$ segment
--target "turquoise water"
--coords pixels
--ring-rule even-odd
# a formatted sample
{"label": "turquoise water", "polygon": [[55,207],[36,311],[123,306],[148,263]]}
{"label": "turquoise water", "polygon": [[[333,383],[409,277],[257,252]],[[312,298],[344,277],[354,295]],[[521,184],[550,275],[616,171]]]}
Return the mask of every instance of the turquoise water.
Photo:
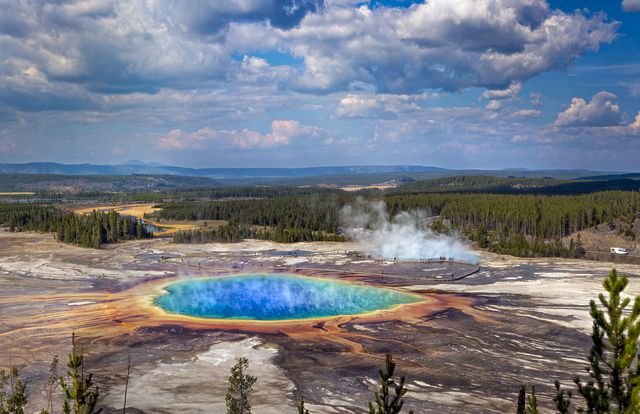
{"label": "turquoise water", "polygon": [[329,279],[320,279],[279,274],[254,274],[248,275],[179,281],[164,287],[167,293],[156,298],[153,303],[171,313],[203,318],[264,320],[265,321],[327,317],[339,315],[353,315],[381,309],[387,309],[399,304],[415,303],[423,299],[417,296],[388,289],[366,286],[361,286]]}

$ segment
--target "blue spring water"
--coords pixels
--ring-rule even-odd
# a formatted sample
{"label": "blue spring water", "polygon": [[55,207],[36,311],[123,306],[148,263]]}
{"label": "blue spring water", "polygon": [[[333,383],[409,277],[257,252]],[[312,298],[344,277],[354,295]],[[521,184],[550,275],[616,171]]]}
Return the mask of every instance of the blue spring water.
{"label": "blue spring water", "polygon": [[155,298],[154,303],[168,312],[202,318],[263,320],[264,321],[317,318],[341,315],[353,315],[376,310],[387,309],[400,304],[416,303],[422,300],[419,296],[383,288],[356,285],[340,281],[279,274],[253,274],[249,275],[187,280],[172,283],[164,288],[166,293]]}

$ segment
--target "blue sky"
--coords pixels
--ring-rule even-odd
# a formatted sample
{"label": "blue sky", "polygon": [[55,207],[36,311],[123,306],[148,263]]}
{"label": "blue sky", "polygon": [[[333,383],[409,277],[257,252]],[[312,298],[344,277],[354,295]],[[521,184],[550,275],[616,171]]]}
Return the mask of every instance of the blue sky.
{"label": "blue sky", "polygon": [[344,0],[260,0],[192,2],[166,0],[55,2],[0,0],[0,162],[54,161],[72,163],[117,163],[132,159],[198,167],[211,166],[240,167],[378,164],[415,164],[454,168],[584,168],[601,170],[640,171],[640,0],[605,1],[483,0],[452,0],[355,2]]}

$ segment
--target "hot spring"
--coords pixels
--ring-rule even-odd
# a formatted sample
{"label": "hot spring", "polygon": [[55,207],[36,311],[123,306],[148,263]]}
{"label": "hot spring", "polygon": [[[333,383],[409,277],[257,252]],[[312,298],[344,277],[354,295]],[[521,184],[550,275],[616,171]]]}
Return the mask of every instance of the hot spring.
{"label": "hot spring", "polygon": [[356,315],[378,310],[386,310],[402,304],[416,303],[425,300],[420,296],[385,288],[357,285],[342,281],[280,274],[251,274],[247,275],[185,280],[172,283],[164,287],[165,293],[155,298],[153,303],[168,312],[199,318],[220,319],[235,319],[265,321],[320,318],[342,315]]}

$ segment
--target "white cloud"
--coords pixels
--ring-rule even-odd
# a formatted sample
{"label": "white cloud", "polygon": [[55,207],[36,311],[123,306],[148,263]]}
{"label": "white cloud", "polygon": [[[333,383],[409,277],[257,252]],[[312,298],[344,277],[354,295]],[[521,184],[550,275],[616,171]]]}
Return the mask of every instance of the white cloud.
{"label": "white cloud", "polygon": [[286,65],[274,66],[270,65],[268,61],[260,57],[245,55],[238,69],[232,78],[230,76],[229,80],[233,79],[240,85],[251,85],[255,87],[259,87],[267,85],[277,85],[290,79],[295,75],[294,69]]}
{"label": "white cloud", "polygon": [[104,0],[86,0],[80,2],[61,4],[45,4],[43,8],[45,12],[67,20],[67,23],[70,23],[72,19],[83,17],[103,17],[111,15],[114,10],[112,1]]}
{"label": "white cloud", "polygon": [[[313,0],[245,0],[238,2],[202,2],[103,0],[49,2],[0,0],[0,138],[4,131],[16,140],[0,140],[0,155],[11,149],[25,158],[89,161],[90,156],[107,157],[115,147],[126,153],[146,151],[152,138],[161,161],[204,165],[243,162],[295,164],[311,158],[314,163],[406,162],[452,164],[483,160],[491,147],[499,148],[492,157],[497,166],[510,156],[508,142],[517,135],[528,138],[517,147],[581,140],[594,149],[603,135],[635,139],[639,121],[589,131],[545,125],[538,128],[515,119],[536,116],[538,101],[532,93],[530,109],[518,111],[513,105],[526,80],[548,70],[563,70],[578,57],[614,39],[618,24],[595,12],[553,10],[545,0],[430,0],[399,8],[347,0],[330,0],[320,11]],[[455,91],[478,86],[491,111],[476,102],[465,102],[469,94],[452,94],[445,107],[424,104],[434,90]],[[284,115],[316,125],[337,125],[335,133],[287,119],[270,121]],[[296,5],[305,10],[305,14],[288,13],[286,5]],[[447,158],[441,158],[439,149],[454,141]],[[516,159],[529,161],[528,151]],[[633,152],[626,146],[620,156]],[[368,120],[338,120],[334,117]],[[269,158],[260,158],[269,149]]]}
{"label": "white cloud", "polygon": [[490,100],[486,106],[485,107],[486,109],[495,111],[501,109],[503,104],[502,103],[501,101],[497,100]]}
{"label": "white cloud", "polygon": [[495,100],[500,99],[515,98],[521,90],[522,86],[521,82],[512,82],[507,89],[493,89],[487,90],[482,93],[480,97],[482,99],[490,99]]}
{"label": "white cloud", "polygon": [[216,35],[234,21],[243,21],[268,22],[274,27],[288,29],[297,25],[306,14],[320,11],[324,6],[324,2],[320,0],[253,0],[231,1],[203,1],[159,0],[165,10],[171,13],[173,18],[177,20],[189,31],[202,35]]}
{"label": "white cloud", "polygon": [[399,113],[416,111],[420,109],[419,103],[428,97],[425,95],[400,95],[363,93],[361,94],[348,94],[342,98],[336,111],[337,116],[345,118],[387,118],[394,117]]}
{"label": "white cloud", "polygon": [[[49,82],[81,85],[91,92],[111,94],[118,93],[150,92],[155,93],[165,87],[179,89],[196,87],[205,82],[217,81],[221,83],[241,65],[230,57],[235,53],[226,44],[226,29],[234,22],[253,22],[285,29],[295,26],[306,14],[323,8],[323,0],[245,0],[241,2],[186,2],[171,0],[139,1],[120,0],[114,1],[98,0],[51,2],[0,0],[0,67],[16,68],[12,75],[23,73],[26,68],[33,67],[43,74]],[[254,66],[262,62],[253,56],[248,64]]]}
{"label": "white cloud", "polygon": [[533,118],[538,117],[541,115],[541,111],[532,109],[523,109],[515,112],[511,115],[512,117],[519,118]]}
{"label": "white cloud", "polygon": [[561,127],[603,127],[621,125],[622,119],[619,106],[613,101],[617,99],[616,95],[606,91],[601,91],[592,97],[591,101],[587,103],[584,99],[580,98],[574,97],[569,107],[564,111],[559,114],[554,124]]}
{"label": "white cloud", "polygon": [[269,68],[269,63],[263,58],[245,55],[242,61],[242,68],[248,71],[253,72],[259,72]]}
{"label": "white cloud", "polygon": [[[376,126],[374,136],[374,141],[385,140],[383,141],[395,143],[402,141],[410,142],[418,130],[418,123],[413,120],[408,121],[403,121],[399,123],[393,121],[379,122]],[[426,122],[431,125],[429,121]]]}
{"label": "white cloud", "polygon": [[639,12],[640,10],[640,0],[623,0],[622,3],[623,10],[627,12]]}
{"label": "white cloud", "polygon": [[544,106],[543,105],[542,99],[542,95],[541,93],[533,92],[530,95],[530,101],[531,105],[538,107]]}
{"label": "white cloud", "polygon": [[262,148],[285,146],[291,144],[294,139],[326,138],[326,133],[320,128],[302,125],[294,120],[274,120],[271,124],[271,134],[262,134],[248,129],[236,130],[214,130],[208,127],[203,128],[191,133],[178,129],[171,130],[168,134],[158,138],[156,146],[162,150],[183,150],[187,151],[198,150],[218,145],[245,149],[257,147]]}
{"label": "white cloud", "polygon": [[[551,10],[545,0],[432,0],[405,8],[357,6],[348,2],[324,2],[313,0],[248,0],[240,2],[177,2],[170,0],[146,2],[91,0],[86,2],[72,1],[46,4],[0,0],[0,80],[17,78],[26,85],[15,97],[10,82],[2,82],[0,88],[9,90],[3,97],[4,105],[16,105],[26,110],[47,95],[49,109],[55,108],[57,100],[69,103],[96,100],[91,94],[109,95],[139,93],[158,93],[164,89],[193,90],[203,86],[225,90],[229,84],[276,84],[281,90],[287,88],[314,92],[353,91],[355,85],[369,85],[370,92],[419,95],[426,89],[457,90],[472,86],[486,87],[489,100],[505,91],[512,96],[523,81],[544,71],[564,68],[577,57],[614,38],[617,26],[599,13],[589,17],[577,12],[572,14]],[[267,59],[248,54],[257,50],[292,55],[293,60],[274,67]],[[29,67],[43,75],[42,81],[24,75]],[[246,55],[240,63],[231,57]]]}
{"label": "white cloud", "polygon": [[216,132],[207,127],[198,130],[192,133],[188,133],[182,130],[178,129],[171,130],[168,134],[159,138],[157,143],[157,147],[164,150],[168,150],[172,149],[177,150],[189,150],[202,148],[203,144],[208,140],[210,140],[216,137]]}
{"label": "white cloud", "polygon": [[634,131],[636,133],[640,133],[640,113],[639,111],[634,120],[629,126],[633,132]]}
{"label": "white cloud", "polygon": [[[557,10],[551,11],[544,0],[432,0],[403,9],[381,7],[373,9],[363,6],[358,8],[330,7],[321,14],[308,14],[298,27],[288,31],[276,31],[281,46],[304,60],[305,68],[297,83],[299,89],[315,91],[347,90],[354,82],[370,84],[380,93],[414,93],[430,88],[453,90],[474,86],[496,89],[507,87],[513,82],[521,82],[547,70],[565,68],[584,53],[614,39],[618,24],[609,22],[602,13],[588,17],[579,12],[567,13]],[[250,42],[255,44],[265,35],[261,33]]]}
{"label": "white cloud", "polygon": [[[139,91],[153,92],[165,87],[182,87],[206,80],[223,78],[232,63],[227,48],[220,42],[207,42],[195,36],[185,35],[183,28],[168,16],[163,16],[164,3],[160,2],[155,6],[150,3],[119,1],[115,2],[91,1],[87,2],[67,2],[60,4],[48,3],[42,6],[37,3],[21,2],[21,12],[0,7],[0,22],[13,18],[19,19],[18,24],[29,28],[29,32],[23,34],[14,32],[0,38],[0,49],[4,51],[0,58],[0,66],[10,65],[13,69],[12,74],[20,74],[30,67],[37,69],[51,84],[70,85],[81,85],[91,92],[108,93],[129,93]],[[40,92],[45,95],[49,90],[45,89]]]}

